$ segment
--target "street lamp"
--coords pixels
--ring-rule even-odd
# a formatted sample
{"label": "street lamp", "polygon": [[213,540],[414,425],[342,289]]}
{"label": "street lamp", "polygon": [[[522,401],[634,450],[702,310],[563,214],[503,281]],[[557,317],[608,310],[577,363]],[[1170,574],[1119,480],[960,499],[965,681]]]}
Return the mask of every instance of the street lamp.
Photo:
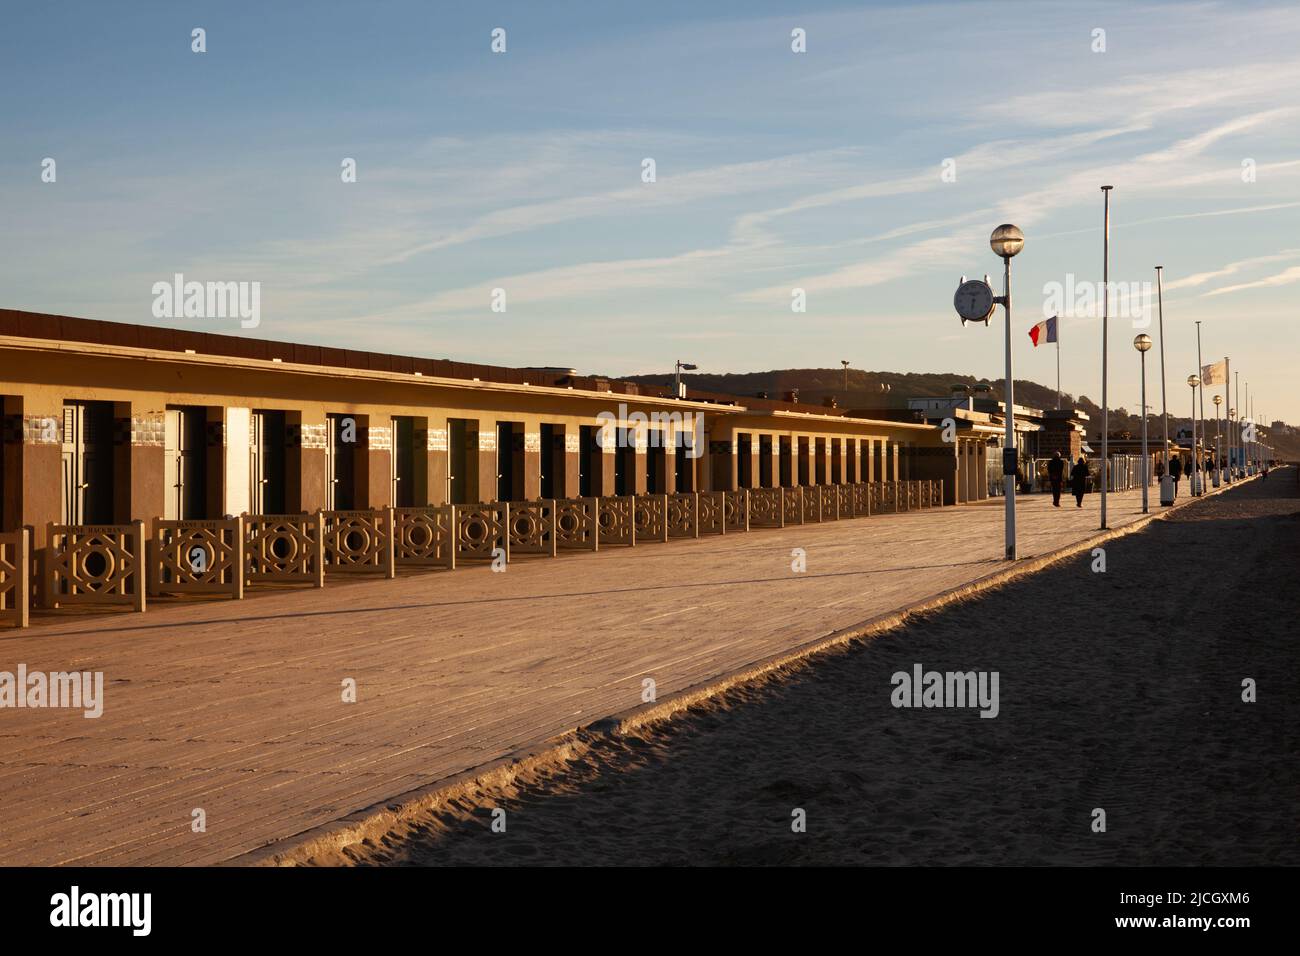
{"label": "street lamp", "polygon": [[847,403],[847,396],[849,384],[849,374],[848,376],[850,361],[848,360],[840,360],[840,364],[843,366],[844,374],[844,390]]}
{"label": "street lamp", "polygon": [[1191,472],[1189,476],[1190,492],[1193,496],[1199,494],[1197,482],[1197,462],[1198,458],[1196,436],[1196,388],[1201,384],[1198,376],[1194,374],[1187,377],[1187,384],[1191,387],[1192,406],[1191,422],[1192,426],[1191,443]]}
{"label": "street lamp", "polygon": [[1014,417],[1015,408],[1011,324],[1010,260],[1021,251],[1024,245],[1024,235],[1016,225],[1004,224],[996,228],[990,236],[990,248],[1004,261],[1004,294],[1001,298],[1006,316],[1005,343],[1006,387],[1005,436],[1003,458],[1005,509],[1005,548],[1007,560],[1016,560],[1015,500],[1018,453],[1015,442]]}
{"label": "street lamp", "polygon": [[1223,429],[1219,428],[1218,419],[1218,409],[1223,403],[1223,395],[1214,395],[1214,486],[1218,487],[1222,480],[1221,472],[1223,471],[1222,457],[1223,453],[1219,448],[1219,444],[1223,439]]}
{"label": "street lamp", "polygon": [[677,359],[675,366],[675,398],[679,399],[684,398],[681,379],[681,373],[683,370],[692,371],[699,369],[696,364],[685,363]]}
{"label": "street lamp", "polygon": [[1016,560],[1015,489],[1018,456],[1015,440],[1014,410],[1015,406],[1011,332],[1010,260],[1024,247],[1024,235],[1016,225],[1004,224],[997,227],[990,236],[990,248],[1004,261],[1004,294],[998,298],[994,296],[988,280],[964,280],[960,283],[954,298],[954,305],[964,325],[968,321],[982,321],[987,324],[997,304],[1003,305],[1006,315],[1005,342],[1005,434],[1003,454],[1005,513],[1005,556],[1007,560]]}
{"label": "street lamp", "polygon": [[1145,515],[1149,509],[1148,495],[1149,475],[1149,464],[1147,434],[1147,417],[1145,362],[1145,354],[1152,346],[1152,341],[1149,335],[1143,333],[1136,336],[1133,342],[1135,349],[1139,352],[1141,365],[1141,396],[1142,418],[1142,511]]}

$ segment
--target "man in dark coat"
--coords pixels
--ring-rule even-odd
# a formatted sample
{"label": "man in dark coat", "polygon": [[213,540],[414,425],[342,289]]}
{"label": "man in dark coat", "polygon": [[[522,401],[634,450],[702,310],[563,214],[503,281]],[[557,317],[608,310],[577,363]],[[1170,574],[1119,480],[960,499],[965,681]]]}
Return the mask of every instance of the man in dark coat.
{"label": "man in dark coat", "polygon": [[1182,461],[1181,456],[1176,455],[1171,459],[1169,472],[1173,482],[1175,499],[1177,496],[1179,482],[1182,472]]}
{"label": "man in dark coat", "polygon": [[1060,507],[1060,501],[1064,476],[1065,464],[1059,451],[1053,453],[1052,459],[1048,462],[1047,469],[1053,500],[1053,507]]}
{"label": "man in dark coat", "polygon": [[1076,506],[1081,508],[1083,497],[1087,489],[1088,469],[1084,457],[1080,456],[1071,473],[1071,489],[1076,499]]}

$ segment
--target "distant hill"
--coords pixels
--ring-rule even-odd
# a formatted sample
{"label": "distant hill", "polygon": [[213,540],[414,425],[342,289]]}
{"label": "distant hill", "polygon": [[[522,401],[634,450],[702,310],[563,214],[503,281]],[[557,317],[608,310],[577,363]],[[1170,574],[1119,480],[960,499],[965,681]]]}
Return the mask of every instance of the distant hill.
{"label": "distant hill", "polygon": [[[683,373],[683,378],[692,388],[741,396],[765,395],[770,398],[782,399],[787,392],[798,389],[800,403],[821,406],[825,397],[833,397],[840,408],[905,408],[909,398],[947,396],[954,385],[989,386],[993,398],[1002,399],[1002,382],[956,373],[903,373],[849,369],[846,392],[843,369],[792,369],[727,374]],[[1056,390],[1028,380],[1016,379],[1016,404],[1047,409],[1056,408]],[[1300,431],[1286,426],[1273,432],[1272,444],[1278,449],[1280,458],[1300,461]],[[1100,434],[1101,409],[1090,397],[1062,392],[1062,407],[1078,407],[1089,415],[1089,436]],[[1112,435],[1140,435],[1141,419],[1122,407],[1110,409],[1109,421]],[[674,376],[670,373],[624,376],[626,381],[671,387]],[[1190,419],[1170,415],[1170,431],[1190,427]]]}

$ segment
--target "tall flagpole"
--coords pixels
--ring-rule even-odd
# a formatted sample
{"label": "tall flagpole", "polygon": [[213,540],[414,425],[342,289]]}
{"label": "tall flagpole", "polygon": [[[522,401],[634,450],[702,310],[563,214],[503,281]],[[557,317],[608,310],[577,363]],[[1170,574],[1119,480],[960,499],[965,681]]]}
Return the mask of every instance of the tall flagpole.
{"label": "tall flagpole", "polygon": [[1172,478],[1169,474],[1170,458],[1169,431],[1169,418],[1167,405],[1165,358],[1163,339],[1162,271],[1164,266],[1155,266],[1156,271],[1158,294],[1161,387],[1162,409],[1164,440],[1162,456],[1164,464],[1164,473],[1161,478],[1161,494],[1160,499],[1162,505],[1173,505],[1173,485]]}
{"label": "tall flagpole", "polygon": [[[1250,422],[1251,427],[1253,428],[1253,420],[1249,410],[1250,404],[1249,385],[1248,380],[1245,385],[1243,413],[1246,421]],[[1249,441],[1245,442],[1245,458],[1248,464],[1250,463],[1253,450]]]}
{"label": "tall flagpole", "polygon": [[[1236,418],[1240,429],[1240,423],[1244,417],[1244,413],[1240,401],[1241,394],[1240,383],[1240,371],[1236,373],[1235,387],[1236,401],[1234,404],[1237,411]],[[1244,478],[1244,442],[1240,436],[1238,442],[1238,450],[1243,459],[1238,465],[1241,469],[1241,473]]]}
{"label": "tall flagpole", "polygon": [[[1204,493],[1205,477],[1202,456],[1196,451],[1195,442],[1193,442],[1193,455],[1196,466],[1196,474],[1200,479],[1194,478],[1193,485],[1199,484],[1200,493]],[[1204,369],[1201,348],[1201,321],[1197,319],[1196,323],[1198,360],[1197,365],[1198,376],[1204,376]],[[1205,437],[1204,422],[1204,381],[1200,388],[1200,408],[1199,421],[1203,442]],[[1195,406],[1192,413],[1196,415]]]}
{"label": "tall flagpole", "polygon": [[1233,454],[1232,421],[1231,411],[1232,405],[1230,398],[1231,374],[1229,357],[1225,357],[1225,381],[1224,385],[1225,391],[1226,443],[1227,459],[1224,471],[1224,480],[1231,484],[1233,472]]}
{"label": "tall flagpole", "polygon": [[1199,380],[1199,375],[1188,379],[1191,387],[1191,408],[1190,412],[1191,426],[1191,451],[1189,469],[1189,491],[1193,497],[1198,493],[1197,484],[1197,474],[1196,465],[1198,457],[1197,444],[1196,391]]}
{"label": "tall flagpole", "polygon": [[1260,456],[1260,427],[1255,420],[1255,399],[1249,397],[1247,401],[1251,407],[1251,433],[1253,437],[1251,444],[1251,460],[1254,460]]}
{"label": "tall flagpole", "polygon": [[[1200,415],[1202,430],[1202,436],[1206,435],[1206,421],[1204,403],[1205,403],[1204,388],[1203,386],[1200,391]],[[1202,360],[1201,351],[1200,325],[1198,321],[1197,329],[1198,335],[1198,365]],[[1203,492],[1206,479],[1204,475],[1202,480]]]}
{"label": "tall flagpole", "polygon": [[1100,528],[1104,530],[1107,526],[1107,500],[1109,460],[1108,455],[1108,348],[1109,284],[1108,280],[1109,258],[1109,192],[1114,187],[1107,185],[1101,187],[1104,197],[1103,285],[1103,332],[1102,355],[1102,457],[1100,472]]}
{"label": "tall flagpole", "polygon": [[1260,438],[1260,429],[1255,423],[1255,399],[1248,397],[1245,401],[1245,406],[1251,410],[1251,435],[1256,438],[1251,443],[1251,461],[1255,460],[1261,452],[1258,448],[1258,438]]}
{"label": "tall flagpole", "polygon": [[1256,429],[1253,411],[1253,399],[1249,393],[1249,387],[1247,382],[1245,400],[1250,424],[1252,440],[1250,444],[1249,455],[1253,468],[1256,453],[1254,437]]}

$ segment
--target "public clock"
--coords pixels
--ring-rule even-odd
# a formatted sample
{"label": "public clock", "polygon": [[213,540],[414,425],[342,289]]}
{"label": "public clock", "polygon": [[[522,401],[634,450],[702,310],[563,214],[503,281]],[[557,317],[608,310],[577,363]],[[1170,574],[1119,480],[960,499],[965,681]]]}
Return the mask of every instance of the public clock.
{"label": "public clock", "polygon": [[954,296],[954,306],[963,323],[970,321],[982,321],[987,324],[993,313],[995,304],[993,290],[987,282],[977,279],[971,279],[960,284]]}

